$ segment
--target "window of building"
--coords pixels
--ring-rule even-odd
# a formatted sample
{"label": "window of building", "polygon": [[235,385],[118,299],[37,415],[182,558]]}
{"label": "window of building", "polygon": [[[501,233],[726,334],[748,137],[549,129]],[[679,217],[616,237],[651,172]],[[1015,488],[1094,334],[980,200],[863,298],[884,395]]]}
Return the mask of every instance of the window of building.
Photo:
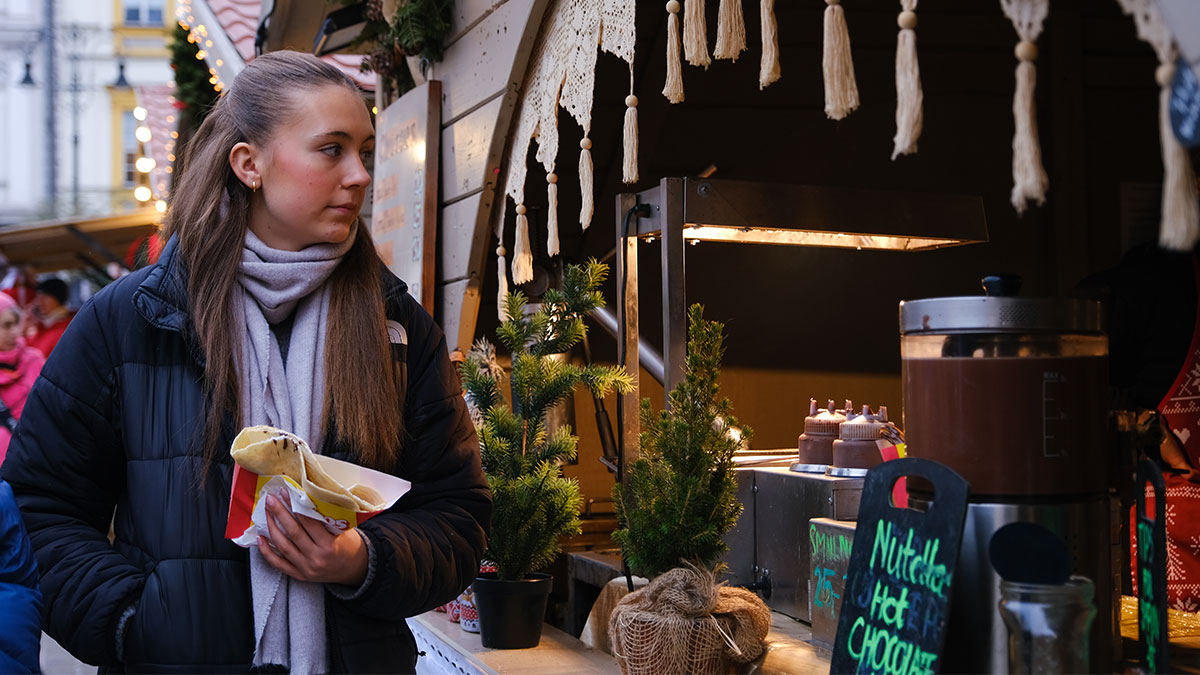
{"label": "window of building", "polygon": [[122,113],[121,155],[123,159],[122,170],[123,187],[128,188],[136,187],[137,182],[137,174],[135,166],[136,159],[139,157],[138,144],[135,134],[138,123],[132,112],[127,110]]}
{"label": "window of building", "polygon": [[123,0],[125,25],[134,26],[164,26],[164,0]]}

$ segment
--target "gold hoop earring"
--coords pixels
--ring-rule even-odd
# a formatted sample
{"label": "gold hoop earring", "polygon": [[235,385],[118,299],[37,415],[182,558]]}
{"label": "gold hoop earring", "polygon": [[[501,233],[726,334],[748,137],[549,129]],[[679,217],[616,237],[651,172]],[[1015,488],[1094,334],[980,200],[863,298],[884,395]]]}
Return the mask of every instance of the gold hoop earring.
{"label": "gold hoop earring", "polygon": [[258,188],[258,181],[256,180],[252,182],[252,192],[256,192]]}

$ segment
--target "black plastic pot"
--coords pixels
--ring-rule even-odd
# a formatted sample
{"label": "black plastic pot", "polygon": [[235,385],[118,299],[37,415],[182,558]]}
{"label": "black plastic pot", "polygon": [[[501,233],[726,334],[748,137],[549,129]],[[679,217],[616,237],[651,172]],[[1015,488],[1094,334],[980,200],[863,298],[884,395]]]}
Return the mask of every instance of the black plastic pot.
{"label": "black plastic pot", "polygon": [[479,616],[480,630],[482,645],[487,648],[506,649],[533,648],[539,644],[549,595],[553,587],[553,579],[549,574],[533,573],[522,580],[511,581],[498,579],[496,573],[483,573],[473,583],[474,597]]}

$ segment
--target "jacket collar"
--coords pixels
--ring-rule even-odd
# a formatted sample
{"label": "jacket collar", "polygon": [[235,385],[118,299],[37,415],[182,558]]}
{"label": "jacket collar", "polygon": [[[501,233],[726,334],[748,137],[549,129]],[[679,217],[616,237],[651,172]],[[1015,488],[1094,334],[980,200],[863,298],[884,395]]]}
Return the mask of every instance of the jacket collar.
{"label": "jacket collar", "polygon": [[186,334],[190,330],[191,321],[187,309],[186,273],[177,250],[178,238],[173,236],[168,240],[161,253],[159,259],[133,293],[133,301],[136,309],[148,322],[159,328]]}

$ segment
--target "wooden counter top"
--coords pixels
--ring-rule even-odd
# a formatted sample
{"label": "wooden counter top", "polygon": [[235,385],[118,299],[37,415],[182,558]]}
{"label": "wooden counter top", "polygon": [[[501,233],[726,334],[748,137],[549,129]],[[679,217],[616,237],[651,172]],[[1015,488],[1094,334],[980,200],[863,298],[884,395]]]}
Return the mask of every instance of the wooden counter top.
{"label": "wooden counter top", "polygon": [[[549,625],[544,625],[540,644],[536,648],[507,650],[487,649],[482,646],[479,634],[465,632],[444,613],[429,612],[407,620],[420,650],[426,654],[418,660],[417,673],[433,675],[507,675],[511,674],[558,675],[566,673],[595,674],[619,674],[621,669],[614,658]],[[770,649],[758,662],[748,665],[745,671],[763,675],[828,672],[830,653],[809,643],[812,634],[808,626],[776,612],[772,612],[772,628],[766,639]]]}

